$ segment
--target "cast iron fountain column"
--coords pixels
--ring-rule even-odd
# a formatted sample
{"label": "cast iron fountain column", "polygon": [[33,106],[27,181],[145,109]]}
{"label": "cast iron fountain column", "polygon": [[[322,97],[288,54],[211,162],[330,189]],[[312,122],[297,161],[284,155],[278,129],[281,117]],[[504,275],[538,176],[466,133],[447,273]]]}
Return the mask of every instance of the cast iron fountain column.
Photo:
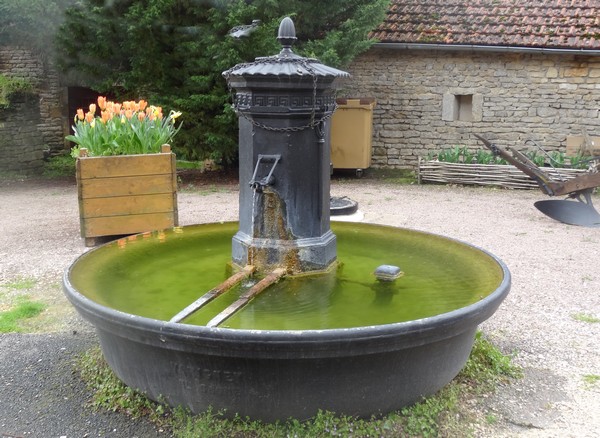
{"label": "cast iron fountain column", "polygon": [[348,73],[324,65],[314,59],[303,58],[293,53],[291,47],[296,39],[294,25],[291,19],[285,18],[280,25],[278,39],[283,47],[277,56],[258,58],[252,63],[238,65],[224,73],[230,87],[235,90],[234,106],[239,116],[239,132],[240,218],[239,229],[232,241],[232,260],[239,266],[252,265],[260,272],[268,272],[283,267],[289,273],[325,270],[336,260],[336,239],[330,228],[329,203],[330,148],[329,141],[329,119],[335,108],[335,92],[340,78],[349,77]]}

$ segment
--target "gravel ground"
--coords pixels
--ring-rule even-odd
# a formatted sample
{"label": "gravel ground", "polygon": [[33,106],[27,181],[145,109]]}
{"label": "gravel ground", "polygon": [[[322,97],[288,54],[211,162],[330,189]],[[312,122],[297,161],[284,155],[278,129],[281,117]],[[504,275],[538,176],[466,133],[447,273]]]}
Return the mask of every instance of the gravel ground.
{"label": "gravel ground", "polygon": [[[512,274],[512,290],[498,312],[480,328],[505,352],[515,354],[515,362],[525,368],[524,378],[498,389],[497,393],[472,406],[484,421],[475,427],[477,436],[562,437],[594,437],[600,429],[600,382],[588,383],[584,376],[600,376],[600,323],[583,322],[573,316],[584,314],[600,319],[600,229],[567,226],[545,217],[533,207],[534,201],[546,198],[538,191],[516,191],[461,187],[397,185],[365,179],[332,181],[332,195],[348,196],[357,201],[365,222],[402,226],[435,233],[465,241],[492,252],[507,264]],[[80,254],[86,251],[79,233],[76,187],[72,181],[0,181],[0,229],[3,235],[0,250],[0,310],[17,295],[23,294],[50,304],[38,322],[29,327],[33,334],[0,334],[0,437],[169,436],[144,420],[136,421],[117,413],[95,413],[87,405],[91,396],[73,370],[73,362],[77,354],[96,343],[93,329],[78,317],[59,289],[63,270]],[[237,219],[237,188],[233,183],[182,188],[178,196],[181,225]],[[36,283],[26,290],[15,288],[14,284],[33,277]]]}

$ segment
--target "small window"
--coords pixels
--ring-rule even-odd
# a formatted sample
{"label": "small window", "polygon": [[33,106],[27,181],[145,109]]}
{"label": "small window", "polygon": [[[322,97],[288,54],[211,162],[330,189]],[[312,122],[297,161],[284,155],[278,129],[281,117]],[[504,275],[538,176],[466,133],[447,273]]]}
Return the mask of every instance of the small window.
{"label": "small window", "polygon": [[456,121],[477,122],[482,120],[482,112],[483,98],[481,94],[467,92],[460,90],[450,90],[444,94],[442,100],[442,120],[450,122]]}
{"label": "small window", "polygon": [[468,94],[466,95],[455,95],[455,103],[454,120],[465,121],[473,121],[473,94]]}

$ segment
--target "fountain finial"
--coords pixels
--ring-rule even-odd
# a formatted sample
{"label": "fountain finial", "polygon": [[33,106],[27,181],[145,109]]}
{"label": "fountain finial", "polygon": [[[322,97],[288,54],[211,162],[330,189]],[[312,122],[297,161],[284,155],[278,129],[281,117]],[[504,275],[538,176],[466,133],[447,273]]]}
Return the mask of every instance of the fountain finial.
{"label": "fountain finial", "polygon": [[279,55],[288,55],[293,54],[291,48],[297,39],[296,35],[295,26],[291,18],[286,16],[281,22],[279,27],[277,39],[283,47]]}

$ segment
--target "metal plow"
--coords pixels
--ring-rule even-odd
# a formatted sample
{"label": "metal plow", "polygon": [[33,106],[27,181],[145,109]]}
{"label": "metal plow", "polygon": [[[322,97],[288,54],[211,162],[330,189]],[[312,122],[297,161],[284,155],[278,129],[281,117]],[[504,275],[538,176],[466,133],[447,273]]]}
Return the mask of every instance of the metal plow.
{"label": "metal plow", "polygon": [[494,155],[499,156],[522,171],[536,181],[542,191],[549,196],[565,196],[566,199],[543,200],[535,202],[535,207],[544,214],[553,219],[568,224],[589,227],[600,227],[600,213],[594,208],[591,195],[594,189],[600,186],[600,173],[591,173],[579,176],[566,181],[558,181],[539,168],[523,154],[517,150],[509,147],[502,149],[479,135],[474,134]]}

